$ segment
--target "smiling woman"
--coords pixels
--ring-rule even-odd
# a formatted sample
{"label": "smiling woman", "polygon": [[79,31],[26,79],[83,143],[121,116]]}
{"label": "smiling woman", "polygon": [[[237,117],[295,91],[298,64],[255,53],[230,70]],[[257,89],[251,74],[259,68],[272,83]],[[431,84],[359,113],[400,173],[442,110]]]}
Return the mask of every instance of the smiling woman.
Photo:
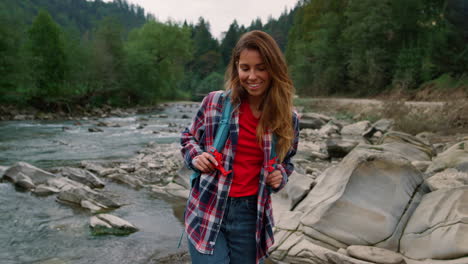
{"label": "smiling woman", "polygon": [[[226,91],[213,92],[206,96],[192,123],[182,134],[181,142],[183,155],[187,165],[202,174],[194,180],[185,212],[185,226],[189,242],[189,248],[193,263],[200,264],[220,263],[243,264],[262,263],[267,256],[268,248],[274,243],[272,230],[273,224],[272,208],[270,194],[283,188],[294,168],[290,158],[296,154],[299,132],[297,116],[293,111],[292,100],[294,91],[283,55],[273,38],[265,32],[256,30],[243,34],[234,49],[226,73]],[[216,135],[219,131],[221,116],[225,117],[223,106],[230,103],[235,111],[228,112],[230,123],[228,138],[224,146],[218,147]],[[213,151],[214,144],[220,153]],[[217,170],[219,162],[222,168]]]}

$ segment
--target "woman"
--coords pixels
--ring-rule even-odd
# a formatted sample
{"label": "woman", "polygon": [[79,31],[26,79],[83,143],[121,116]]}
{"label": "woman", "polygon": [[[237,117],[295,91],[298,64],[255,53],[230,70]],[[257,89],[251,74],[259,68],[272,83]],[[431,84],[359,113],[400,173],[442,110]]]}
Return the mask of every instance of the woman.
{"label": "woman", "polygon": [[[287,72],[287,68],[283,55],[272,37],[261,31],[251,31],[242,36],[234,49],[226,73],[226,92],[221,91],[213,92],[205,97],[192,123],[182,134],[181,143],[183,156],[187,165],[202,174],[194,181],[185,212],[185,225],[192,262],[202,264],[217,263],[246,264],[262,262],[267,255],[267,250],[273,243],[273,223],[270,193],[278,191],[283,188],[294,168],[290,158],[296,153],[299,132],[297,116],[293,111],[292,100],[294,89]],[[228,138],[222,151],[222,166],[227,171],[232,170],[232,173],[224,174],[217,169],[218,162],[207,150],[213,143],[225,100],[230,100],[234,109],[231,115]],[[276,154],[276,159],[270,159],[273,144]]]}

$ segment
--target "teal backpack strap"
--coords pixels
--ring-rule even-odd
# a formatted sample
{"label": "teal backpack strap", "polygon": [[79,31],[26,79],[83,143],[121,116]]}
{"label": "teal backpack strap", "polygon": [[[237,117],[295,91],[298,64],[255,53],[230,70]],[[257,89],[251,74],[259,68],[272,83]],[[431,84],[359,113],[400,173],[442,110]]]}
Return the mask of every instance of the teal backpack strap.
{"label": "teal backpack strap", "polygon": [[[214,148],[220,153],[224,147],[226,141],[229,134],[229,130],[231,114],[232,110],[232,104],[230,98],[230,90],[226,94],[220,95],[224,97],[224,100],[221,120],[216,131],[214,142]],[[197,177],[200,176],[200,172],[196,171],[190,177],[190,182],[192,187]],[[213,151],[208,150],[209,152]]]}

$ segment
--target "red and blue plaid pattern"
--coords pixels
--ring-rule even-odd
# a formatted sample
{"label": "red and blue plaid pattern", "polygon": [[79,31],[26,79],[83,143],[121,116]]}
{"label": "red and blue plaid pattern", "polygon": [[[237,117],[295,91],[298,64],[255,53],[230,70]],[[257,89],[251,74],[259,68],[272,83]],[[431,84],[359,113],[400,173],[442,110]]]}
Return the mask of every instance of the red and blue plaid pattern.
{"label": "red and blue plaid pattern", "polygon": [[[220,229],[225,207],[233,177],[232,173],[225,176],[218,170],[208,173],[202,173],[196,180],[191,190],[185,213],[185,228],[189,239],[198,251],[205,254],[212,254],[217,236]],[[270,166],[270,155],[272,140],[272,132],[267,132],[263,138],[264,162],[259,178],[259,187],[257,203],[257,226],[256,230],[257,252],[257,263],[268,254],[268,248],[273,245],[274,241],[272,228],[274,224],[270,194],[271,191],[276,192],[283,188],[294,168],[290,158],[296,154],[299,136],[299,122],[296,114],[294,112],[293,117],[295,136],[293,144],[282,163],[276,164],[276,169],[282,173],[283,181],[277,189],[267,188],[266,179]],[[186,165],[193,169],[192,160],[213,145],[215,134],[222,116],[223,103],[227,96],[223,96],[223,91],[209,93],[204,99],[190,126],[185,129],[181,136],[182,152]],[[239,131],[239,115],[238,110],[240,103],[233,104],[234,110],[231,117],[228,139],[222,152],[224,169],[227,171],[232,169]]]}

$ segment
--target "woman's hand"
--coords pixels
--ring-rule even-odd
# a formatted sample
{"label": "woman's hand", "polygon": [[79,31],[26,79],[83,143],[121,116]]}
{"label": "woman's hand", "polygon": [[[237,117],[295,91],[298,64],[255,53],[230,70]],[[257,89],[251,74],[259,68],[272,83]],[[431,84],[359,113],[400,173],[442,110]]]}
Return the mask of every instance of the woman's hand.
{"label": "woman's hand", "polygon": [[275,189],[279,187],[282,181],[283,176],[279,170],[275,170],[267,176],[266,183],[268,185]]}
{"label": "woman's hand", "polygon": [[216,160],[212,155],[207,152],[203,152],[203,153],[195,157],[192,161],[193,166],[202,172],[211,172],[215,170],[215,168],[218,164]]}

